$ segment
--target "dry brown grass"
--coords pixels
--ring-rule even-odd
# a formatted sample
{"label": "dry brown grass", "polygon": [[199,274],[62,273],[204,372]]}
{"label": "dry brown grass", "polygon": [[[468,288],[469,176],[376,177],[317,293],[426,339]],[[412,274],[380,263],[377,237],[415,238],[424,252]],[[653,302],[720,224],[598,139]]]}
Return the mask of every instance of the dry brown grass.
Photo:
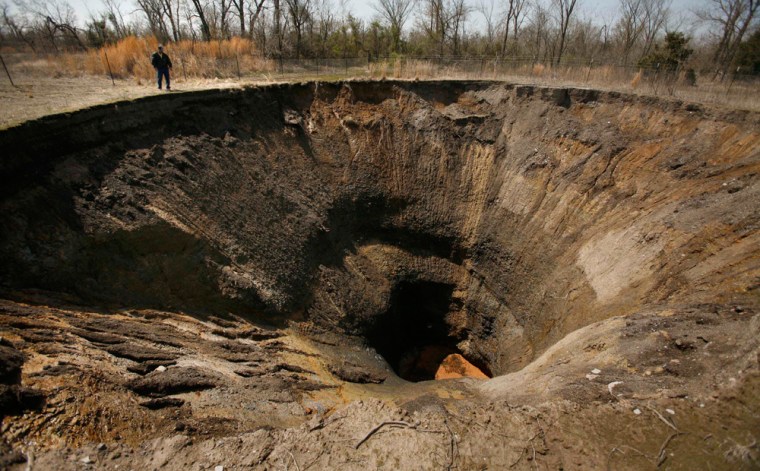
{"label": "dry brown grass", "polygon": [[638,72],[631,81],[630,85],[632,89],[636,89],[639,85],[641,81],[643,74],[643,70],[640,69]]}
{"label": "dry brown grass", "polygon": [[[336,60],[331,62],[323,60],[285,61],[284,69],[275,61],[262,59],[255,46],[248,40],[236,38],[226,41],[168,43],[166,49],[174,63],[173,79],[178,83],[198,83],[204,81],[215,87],[219,81],[242,83],[257,83],[287,80],[333,80],[349,78],[443,79],[496,80],[543,86],[569,86],[673,98],[691,102],[711,103],[733,108],[760,111],[760,83],[759,79],[715,80],[709,75],[698,76],[696,86],[688,85],[683,72],[678,78],[634,67],[574,65],[552,66],[527,61],[491,59],[438,60],[395,58],[373,62]],[[107,64],[111,65],[116,79],[139,85],[151,85],[155,79],[149,57],[159,42],[154,38],[131,37],[99,50],[50,56],[37,56],[19,53],[4,56],[16,81],[32,81],[51,77],[68,78],[96,78],[110,83]]]}
{"label": "dry brown grass", "polygon": [[[206,42],[182,41],[165,45],[165,51],[172,58],[175,76],[202,78],[227,78],[254,72],[271,72],[275,67],[271,61],[261,58],[253,43],[247,39],[235,37],[228,40]],[[84,53],[66,54],[55,58],[53,66],[58,74],[73,75],[85,73],[95,75],[109,74],[109,67],[115,78],[129,78],[146,79],[152,77],[154,72],[150,62],[150,55],[157,49],[158,41],[155,37],[141,38],[130,36],[114,44]]]}
{"label": "dry brown grass", "polygon": [[547,86],[568,86],[630,93],[649,96],[659,96],[691,102],[716,104],[732,108],[760,111],[760,82],[757,78],[714,80],[708,74],[697,78],[697,85],[690,85],[686,79],[686,72],[681,72],[677,77],[633,67],[573,65],[556,67],[528,62],[516,62],[474,59],[439,63],[435,60],[395,59],[371,63],[367,73],[371,78],[430,79],[489,79]]}

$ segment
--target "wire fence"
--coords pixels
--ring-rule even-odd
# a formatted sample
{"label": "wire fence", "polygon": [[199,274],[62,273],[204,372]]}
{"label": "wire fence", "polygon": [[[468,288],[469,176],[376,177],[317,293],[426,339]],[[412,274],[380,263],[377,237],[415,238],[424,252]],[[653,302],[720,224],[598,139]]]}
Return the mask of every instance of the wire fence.
{"label": "wire fence", "polygon": [[[181,54],[174,56],[174,80],[221,79],[243,83],[298,80],[332,80],[350,78],[499,80],[540,85],[583,87],[653,96],[665,96],[683,100],[724,105],[729,107],[760,111],[760,77],[737,70],[725,75],[682,68],[670,69],[664,66],[643,67],[590,61],[567,60],[558,65],[550,64],[527,57],[394,57],[380,58],[358,57],[343,58],[275,59],[251,55],[204,56]],[[122,58],[81,53],[34,57],[24,54],[6,54],[3,61],[7,79],[16,82],[39,75],[100,77],[109,81],[113,78],[125,80],[136,79],[146,85],[153,83],[153,72],[147,57],[139,56],[131,62]]]}

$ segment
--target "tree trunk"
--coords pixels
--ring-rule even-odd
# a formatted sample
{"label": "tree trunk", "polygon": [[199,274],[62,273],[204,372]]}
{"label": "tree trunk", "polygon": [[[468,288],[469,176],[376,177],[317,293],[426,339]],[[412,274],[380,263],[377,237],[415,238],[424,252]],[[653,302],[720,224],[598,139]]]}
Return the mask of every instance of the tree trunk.
{"label": "tree trunk", "polygon": [[210,41],[211,37],[211,32],[203,10],[203,7],[200,0],[191,0],[194,6],[199,20],[201,24],[201,29],[202,37],[204,41]]}

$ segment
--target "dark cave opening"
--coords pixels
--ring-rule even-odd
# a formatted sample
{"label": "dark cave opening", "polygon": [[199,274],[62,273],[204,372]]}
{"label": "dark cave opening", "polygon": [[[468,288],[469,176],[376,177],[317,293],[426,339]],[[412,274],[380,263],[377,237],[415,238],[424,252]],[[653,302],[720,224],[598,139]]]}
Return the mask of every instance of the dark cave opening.
{"label": "dark cave opening", "polygon": [[[436,373],[444,359],[453,354],[463,354],[456,346],[463,338],[461,333],[457,334],[447,318],[451,312],[460,310],[461,306],[453,296],[454,285],[425,281],[405,281],[396,285],[392,291],[388,310],[378,321],[369,332],[367,336],[368,343],[383,357],[400,377],[408,381],[416,382],[436,379]],[[486,368],[480,367],[484,374],[490,376]]]}

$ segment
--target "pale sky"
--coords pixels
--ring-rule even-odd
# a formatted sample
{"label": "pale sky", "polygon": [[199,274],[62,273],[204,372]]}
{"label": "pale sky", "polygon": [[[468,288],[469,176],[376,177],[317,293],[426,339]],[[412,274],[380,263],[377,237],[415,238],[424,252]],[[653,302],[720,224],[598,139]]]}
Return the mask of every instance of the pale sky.
{"label": "pale sky", "polygon": [[[580,17],[598,19],[600,23],[611,23],[616,16],[619,0],[579,0],[580,10]],[[671,9],[673,18],[677,21],[679,17],[683,17],[684,25],[681,29],[687,29],[693,19],[692,12],[699,9],[704,9],[710,4],[712,0],[672,0]],[[83,23],[90,16],[90,12],[96,13],[102,9],[102,0],[67,0],[76,10],[79,22]],[[375,15],[371,1],[353,0],[346,0],[347,5],[354,14],[364,19],[370,19]],[[121,0],[122,11],[125,15],[135,10],[135,0]],[[476,12],[472,12],[470,21],[477,24],[481,22],[482,16]],[[479,4],[479,0],[467,0],[472,7]],[[340,4],[340,0],[333,0],[336,5]],[[542,0],[546,4],[550,0]],[[498,6],[500,0],[495,0]]]}

